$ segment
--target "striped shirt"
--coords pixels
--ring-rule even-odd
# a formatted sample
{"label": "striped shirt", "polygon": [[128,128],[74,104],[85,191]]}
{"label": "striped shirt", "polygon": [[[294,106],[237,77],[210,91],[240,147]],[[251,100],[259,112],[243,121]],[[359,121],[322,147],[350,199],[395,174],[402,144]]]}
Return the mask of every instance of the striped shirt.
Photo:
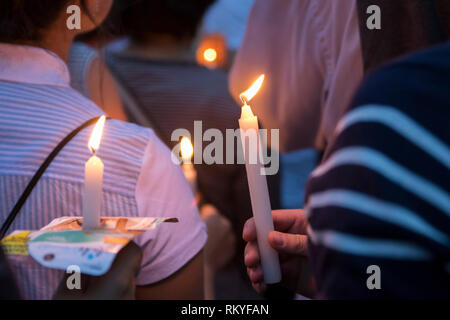
{"label": "striped shirt", "polygon": [[[318,289],[318,299],[350,298],[362,299],[371,298],[450,298],[450,69],[450,44],[411,56],[402,61],[384,68],[369,77],[361,87],[351,107],[338,124],[334,137],[325,155],[322,163],[310,176],[306,200],[306,206],[310,225],[309,234],[309,249]],[[368,267],[374,265],[380,268],[381,290],[369,289],[370,285],[377,282],[369,276],[376,274]]]}
{"label": "striped shirt", "polygon": [[203,120],[203,129],[216,128],[223,131],[227,128],[234,128],[238,126],[237,120],[240,116],[240,109],[228,93],[227,80],[227,74],[221,71],[212,70],[199,66],[193,61],[162,61],[144,57],[137,57],[121,52],[122,47],[127,46],[129,41],[122,39],[111,45],[107,55],[107,62],[109,67],[118,80],[134,98],[166,144],[173,145],[178,142],[171,141],[171,135],[174,129],[185,128],[193,134],[194,130],[194,121]]}
{"label": "striped shirt", "polygon": [[[106,124],[101,146],[98,153],[104,163],[102,216],[133,216],[178,217],[181,223],[163,225],[157,229],[143,234],[136,241],[143,249],[143,258],[140,271],[136,280],[137,285],[147,285],[164,279],[176,272],[201,250],[207,238],[205,227],[193,202],[192,194],[180,168],[171,162],[170,152],[155,136],[151,130],[116,120],[110,120]],[[0,44],[0,221],[3,223],[31,177],[54,147],[71,131],[87,120],[103,114],[99,108],[69,86],[70,78],[66,65],[54,54],[39,48],[4,44]],[[33,230],[40,229],[58,216],[82,216],[82,198],[84,186],[84,164],[90,156],[87,144],[91,130],[84,130],[68,144],[50,166],[25,204],[9,231],[20,229]],[[50,299],[62,276],[62,272],[37,266],[13,262],[13,269],[23,297],[27,299]]]}

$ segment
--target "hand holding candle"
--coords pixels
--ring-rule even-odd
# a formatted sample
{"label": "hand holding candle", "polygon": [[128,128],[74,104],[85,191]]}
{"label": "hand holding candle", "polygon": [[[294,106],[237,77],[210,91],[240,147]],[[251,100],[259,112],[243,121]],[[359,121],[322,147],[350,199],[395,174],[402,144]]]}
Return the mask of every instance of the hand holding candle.
{"label": "hand holding candle", "polygon": [[103,171],[104,167],[103,163],[96,153],[100,145],[101,138],[106,118],[103,115],[98,121],[92,133],[89,143],[89,147],[93,154],[91,158],[86,162],[85,169],[85,187],[83,201],[83,230],[86,230],[98,228],[100,220],[101,205],[102,199],[102,187]]}
{"label": "hand holding candle", "polygon": [[[261,256],[261,264],[263,269],[265,282],[270,285],[281,282],[281,273],[278,255],[276,251],[271,247],[268,241],[268,236],[270,232],[274,230],[270,201],[266,177],[262,173],[263,167],[261,163],[261,149],[258,122],[257,118],[253,113],[248,103],[256,94],[259,90],[264,80],[264,76],[262,74],[249,90],[241,94],[241,99],[244,104],[239,122],[241,133],[241,140],[244,151],[247,175],[251,199],[253,214],[256,226],[258,244]],[[251,144],[251,138],[256,139],[255,143]]]}

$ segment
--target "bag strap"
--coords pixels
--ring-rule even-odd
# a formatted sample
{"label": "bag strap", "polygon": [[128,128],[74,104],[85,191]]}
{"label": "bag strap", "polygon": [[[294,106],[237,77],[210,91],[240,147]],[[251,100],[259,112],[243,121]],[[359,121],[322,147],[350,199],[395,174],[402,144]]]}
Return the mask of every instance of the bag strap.
{"label": "bag strap", "polygon": [[48,156],[41,165],[32,178],[25,189],[23,193],[18,200],[12,210],[3,224],[0,230],[0,240],[5,236],[9,228],[15,219],[28,198],[36,185],[46,170],[59,153],[80,131],[89,126],[94,124],[98,121],[100,117],[96,117],[85,122],[66,136],[54,149]]}

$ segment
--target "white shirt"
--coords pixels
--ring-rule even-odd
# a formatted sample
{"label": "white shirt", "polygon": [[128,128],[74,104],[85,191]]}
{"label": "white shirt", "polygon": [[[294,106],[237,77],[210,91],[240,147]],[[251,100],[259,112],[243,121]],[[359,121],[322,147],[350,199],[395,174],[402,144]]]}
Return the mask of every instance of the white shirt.
{"label": "white shirt", "polygon": [[[151,130],[117,120],[107,120],[98,156],[104,161],[103,199],[102,216],[130,216],[177,217],[181,221],[176,224],[164,224],[155,230],[144,233],[135,241],[143,248],[143,258],[140,271],[136,280],[138,285],[146,285],[157,282],[172,275],[194,257],[203,247],[207,239],[206,228],[201,220],[191,192],[180,168],[171,161],[170,151],[155,135]],[[51,52],[35,47],[0,44],[0,218],[4,221],[32,176],[46,157],[64,136],[87,120],[103,114],[99,108],[69,86],[70,79],[66,64]],[[90,156],[87,144],[91,130],[83,131],[64,148],[45,173],[9,230],[33,230],[41,228],[55,218],[63,216],[81,216],[84,179],[84,164]],[[24,299],[50,299],[62,277],[62,272],[44,268],[40,266],[14,262],[13,269]]]}
{"label": "white shirt", "polygon": [[238,102],[239,94],[247,89],[263,72],[266,76],[262,89],[251,102],[252,109],[266,129],[280,129],[280,151],[285,152],[314,147],[318,134],[327,141],[331,136],[339,118],[349,103],[363,76],[363,68],[360,44],[357,5],[355,0],[334,1],[330,0],[255,0],[249,19],[243,43],[236,57],[230,76],[230,91]]}

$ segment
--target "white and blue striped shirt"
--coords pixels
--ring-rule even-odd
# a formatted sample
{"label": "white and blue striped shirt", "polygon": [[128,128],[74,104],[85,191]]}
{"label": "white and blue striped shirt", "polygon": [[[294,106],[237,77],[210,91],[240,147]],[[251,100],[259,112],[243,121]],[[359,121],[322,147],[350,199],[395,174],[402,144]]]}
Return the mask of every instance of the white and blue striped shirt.
{"label": "white and blue striped shirt", "polygon": [[[338,124],[334,137],[325,154],[323,162],[310,176],[306,201],[309,223],[310,256],[317,282],[318,298],[329,299],[413,299],[450,298],[450,61],[450,44],[417,54],[372,74],[365,82],[359,91],[351,107]],[[369,290],[366,282],[371,275],[367,270],[373,264],[380,268],[381,290]]]}
{"label": "white and blue striped shirt", "polygon": [[[157,282],[175,273],[201,250],[207,238],[205,227],[198,214],[192,194],[180,168],[171,162],[170,151],[157,139],[152,131],[129,123],[113,120],[106,123],[101,146],[98,152],[104,163],[103,199],[102,216],[134,216],[179,217],[180,223],[163,225],[156,230],[145,233],[136,241],[143,249],[143,259],[136,285],[145,285]],[[55,146],[70,132],[84,122],[103,113],[98,107],[70,87],[70,77],[65,63],[51,52],[34,47],[0,44],[0,220],[2,224],[32,176]],[[9,232],[17,229],[28,230],[39,229],[55,218],[63,216],[80,216],[84,181],[84,164],[90,156],[87,143],[91,129],[83,131],[70,142],[49,167],[12,225]],[[50,299],[62,276],[61,272],[44,268],[38,265],[12,262],[16,278],[25,299]]]}

